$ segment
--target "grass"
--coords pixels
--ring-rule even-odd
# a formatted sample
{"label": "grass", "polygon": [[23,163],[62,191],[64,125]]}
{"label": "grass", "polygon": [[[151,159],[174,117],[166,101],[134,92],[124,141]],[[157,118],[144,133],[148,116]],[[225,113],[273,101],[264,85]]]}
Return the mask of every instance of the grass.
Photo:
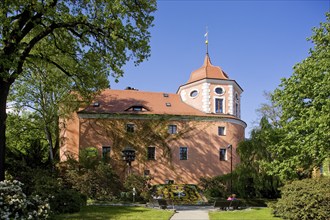
{"label": "grass", "polygon": [[148,219],[153,220],[151,219],[164,220],[169,220],[172,215],[173,215],[173,211],[161,210],[152,209],[141,207],[108,206],[107,206],[87,206],[82,208],[82,209],[79,213],[67,214],[58,215],[53,217],[52,219],[57,220],[63,219],[72,220],[101,220],[105,219],[126,220],[143,220]]}
{"label": "grass", "polygon": [[209,214],[210,220],[237,220],[279,220],[282,218],[273,217],[271,213],[271,209],[269,208],[252,208],[254,209],[250,209],[235,211],[217,211],[209,212]]}

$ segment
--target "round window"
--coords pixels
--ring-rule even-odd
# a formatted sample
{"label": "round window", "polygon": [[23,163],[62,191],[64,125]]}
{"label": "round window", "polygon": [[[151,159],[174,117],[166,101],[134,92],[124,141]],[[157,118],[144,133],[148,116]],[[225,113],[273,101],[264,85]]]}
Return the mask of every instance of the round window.
{"label": "round window", "polygon": [[197,90],[193,90],[190,94],[190,97],[196,97],[198,95],[198,91]]}
{"label": "round window", "polygon": [[217,87],[215,90],[215,93],[220,95],[223,94],[224,91],[223,90],[221,87]]}

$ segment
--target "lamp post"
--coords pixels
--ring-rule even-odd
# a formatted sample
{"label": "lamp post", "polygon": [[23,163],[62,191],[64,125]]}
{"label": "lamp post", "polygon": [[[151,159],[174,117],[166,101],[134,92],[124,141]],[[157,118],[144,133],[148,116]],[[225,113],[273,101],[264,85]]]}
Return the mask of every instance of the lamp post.
{"label": "lamp post", "polygon": [[232,161],[233,163],[232,158],[232,145],[230,144],[227,146],[228,150],[229,148],[231,152],[230,155],[230,189],[231,195],[233,193],[232,190],[232,168],[233,166]]}
{"label": "lamp post", "polygon": [[131,162],[135,160],[135,150],[129,146],[127,146],[122,152],[122,157],[124,161],[125,161],[128,166],[128,174],[130,174],[131,164]]}

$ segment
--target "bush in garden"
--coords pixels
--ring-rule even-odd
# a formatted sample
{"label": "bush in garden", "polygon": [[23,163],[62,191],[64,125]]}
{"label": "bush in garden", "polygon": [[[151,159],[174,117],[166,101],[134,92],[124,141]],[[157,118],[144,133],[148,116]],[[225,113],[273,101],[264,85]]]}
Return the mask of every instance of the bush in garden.
{"label": "bush in garden", "polygon": [[154,185],[153,189],[153,193],[155,197],[161,195],[163,198],[172,200],[175,204],[188,204],[186,205],[200,204],[204,202],[202,197],[197,186],[192,184],[157,184],[159,185]]}
{"label": "bush in garden", "polygon": [[281,217],[285,219],[300,220],[305,220],[309,219],[318,220],[328,220],[330,215],[330,177],[323,177],[325,178],[311,179],[306,179],[302,180],[294,181],[282,187],[281,192],[282,197],[275,203],[270,205],[274,212],[275,216]]}
{"label": "bush in garden", "polygon": [[99,200],[106,200],[110,201],[118,197],[123,188],[122,184],[118,176],[114,172],[110,164],[99,163],[99,164],[92,168],[88,169],[83,168],[79,169],[72,167],[67,167],[63,175],[65,181],[75,189],[85,195],[92,199]]}
{"label": "bush in garden", "polygon": [[81,206],[86,205],[86,203],[87,197],[84,196],[78,192],[75,191],[70,189],[62,189],[53,196],[50,200],[50,205],[52,209],[55,213],[68,213],[79,212],[81,208]]}
{"label": "bush in garden", "polygon": [[[130,174],[127,178],[124,183],[125,190],[127,191],[126,196],[126,198],[131,201],[132,201],[133,195],[133,188],[135,188],[136,193],[135,197],[135,201],[148,201],[151,196],[151,192],[148,184],[149,178],[144,176],[134,174]],[[121,198],[124,198],[122,195]]]}
{"label": "bush in garden", "polygon": [[12,181],[5,180],[0,182],[0,219],[47,219],[50,211],[50,207],[49,204],[38,196],[27,197],[23,192],[22,189],[23,184],[16,180]]}
{"label": "bush in garden", "polygon": [[227,189],[226,185],[223,183],[225,182],[220,175],[212,178],[200,178],[200,184],[199,184],[203,190],[205,196],[210,200],[211,198],[218,197],[218,198],[222,197],[226,197],[226,193]]}

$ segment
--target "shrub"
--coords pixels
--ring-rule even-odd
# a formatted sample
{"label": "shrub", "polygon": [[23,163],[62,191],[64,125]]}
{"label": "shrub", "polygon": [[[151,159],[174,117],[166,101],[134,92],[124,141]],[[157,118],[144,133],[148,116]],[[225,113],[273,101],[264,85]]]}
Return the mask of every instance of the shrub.
{"label": "shrub", "polygon": [[140,175],[130,174],[125,181],[124,186],[126,191],[128,191],[124,197],[122,195],[121,198],[125,198],[125,197],[131,201],[132,201],[133,193],[132,191],[134,187],[136,192],[135,199],[135,201],[146,201],[151,197],[151,193],[149,189],[148,182],[149,179],[146,177]]}
{"label": "shrub", "polygon": [[50,209],[49,204],[38,196],[26,197],[22,190],[23,184],[17,180],[11,181],[7,180],[0,182],[0,219],[44,219],[48,218],[49,213]]}
{"label": "shrub", "polygon": [[84,196],[78,192],[75,191],[70,189],[63,189],[56,193],[50,201],[50,205],[52,209],[55,213],[68,213],[79,212],[82,206],[86,204],[87,197]]}
{"label": "shrub", "polygon": [[170,199],[176,204],[188,204],[186,205],[200,204],[204,202],[199,192],[199,190],[197,186],[192,184],[160,184],[158,185],[154,185],[153,193],[155,197],[160,195],[165,199]]}
{"label": "shrub", "polygon": [[89,198],[99,200],[106,200],[110,201],[114,199],[119,196],[122,189],[123,188],[118,176],[114,172],[111,166],[112,165],[100,163],[98,165],[90,169],[82,169],[78,170],[73,167],[69,167],[62,173],[64,173],[63,177],[65,182],[83,194],[87,195]]}
{"label": "shrub", "polygon": [[217,177],[209,178],[200,178],[200,184],[199,184],[203,190],[204,194],[209,200],[213,197],[220,197],[224,198],[226,194],[227,188],[224,183],[224,180],[220,177],[222,176],[215,176]]}
{"label": "shrub", "polygon": [[330,178],[323,177],[325,178],[313,179],[306,179],[292,182],[282,187],[281,191],[282,197],[276,203],[269,205],[273,208],[275,216],[281,217],[285,219],[300,220],[314,219],[315,220],[325,220],[329,219],[330,213]]}

